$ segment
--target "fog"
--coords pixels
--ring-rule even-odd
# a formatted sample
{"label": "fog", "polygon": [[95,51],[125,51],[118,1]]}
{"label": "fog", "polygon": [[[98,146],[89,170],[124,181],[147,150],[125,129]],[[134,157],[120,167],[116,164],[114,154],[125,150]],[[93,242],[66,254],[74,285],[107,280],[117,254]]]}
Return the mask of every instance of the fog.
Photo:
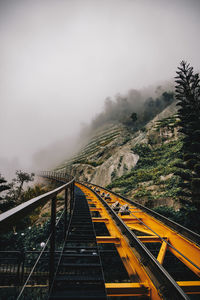
{"label": "fog", "polygon": [[48,159],[50,168],[55,157],[51,154],[47,160],[48,147],[55,150],[56,159],[62,161],[64,157],[71,154],[82,123],[89,123],[103,108],[105,98],[109,96],[113,97],[118,93],[125,93],[131,89],[139,89],[168,80],[172,80],[179,62],[184,59],[191,63],[195,68],[199,68],[200,43],[199,39],[200,19],[200,0],[175,0],[171,1],[157,0],[26,0],[0,0],[0,144],[0,172],[6,176],[10,176],[17,168],[33,169],[38,154],[45,150],[45,164],[40,166],[48,168]]}

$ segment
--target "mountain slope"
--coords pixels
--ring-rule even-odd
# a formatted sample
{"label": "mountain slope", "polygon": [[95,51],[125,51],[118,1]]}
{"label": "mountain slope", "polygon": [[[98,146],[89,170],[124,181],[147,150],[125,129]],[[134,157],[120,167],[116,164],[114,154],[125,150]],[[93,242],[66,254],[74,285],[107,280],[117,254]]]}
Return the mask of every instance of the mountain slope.
{"label": "mountain slope", "polygon": [[177,160],[178,155],[182,145],[181,137],[179,137],[177,130],[176,105],[173,103],[144,127],[146,132],[140,133],[132,140],[132,151],[140,156],[135,168],[130,172],[112,181],[108,186],[110,188],[129,197],[133,198],[143,204],[150,207],[154,207],[162,205],[172,206],[177,209],[180,207],[179,202],[177,201],[179,189],[178,184],[179,178],[173,175],[176,169],[174,165]]}
{"label": "mountain slope", "polygon": [[104,186],[108,184],[115,178],[121,176],[126,173],[130,171],[136,164],[138,159],[138,155],[134,154],[131,149],[131,140],[133,135],[129,129],[121,124],[110,123],[103,126],[96,131],[90,139],[89,141],[72,159],[65,162],[56,169],[60,171],[66,170],[78,179],[84,181],[89,181]]}
{"label": "mountain slope", "polygon": [[[163,188],[162,184],[155,184],[154,180],[152,181],[153,175],[150,175],[151,172],[158,172],[154,179],[159,177],[161,181],[167,180],[171,178],[172,170],[168,170],[168,174],[166,174],[166,169],[158,168],[157,163],[162,160],[167,162],[166,157],[162,158],[162,154],[167,156],[169,152],[178,151],[176,144],[179,145],[176,124],[176,103],[173,102],[152,120],[141,130],[134,132],[130,128],[118,123],[109,123],[102,126],[95,131],[89,140],[81,150],[73,157],[58,167],[57,170],[70,172],[77,180],[86,181],[113,188],[119,192],[133,196],[139,197],[141,202],[145,203],[153,199],[155,203],[160,202],[159,198],[163,196],[162,202],[169,201],[170,205],[174,205],[174,200],[164,194],[163,191],[159,191],[159,187]],[[160,153],[158,158],[158,152]]]}

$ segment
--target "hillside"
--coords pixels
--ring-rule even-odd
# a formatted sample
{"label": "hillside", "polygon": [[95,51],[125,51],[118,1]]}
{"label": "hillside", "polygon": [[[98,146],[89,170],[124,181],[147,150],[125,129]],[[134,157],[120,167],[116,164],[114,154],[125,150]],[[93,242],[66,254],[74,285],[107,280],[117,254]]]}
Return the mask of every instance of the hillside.
{"label": "hillside", "polygon": [[182,143],[178,135],[177,129],[176,108],[176,103],[173,103],[144,127],[144,133],[139,132],[135,138],[131,141],[132,146],[131,150],[140,157],[134,169],[130,172],[116,179],[109,184],[108,188],[132,198],[149,207],[154,207],[164,205],[170,206],[179,209],[179,204],[176,199],[179,191],[178,184],[178,177],[173,174],[176,169],[174,165],[177,160],[178,153],[181,147]]}
{"label": "hillside", "polygon": [[136,164],[138,159],[138,155],[134,154],[131,149],[131,145],[130,140],[132,139],[133,135],[129,129],[125,126],[121,124],[109,123],[104,126],[102,126],[97,130],[93,134],[93,135],[88,142],[72,159],[65,162],[60,166],[56,169],[61,171],[65,169],[78,179],[84,181],[88,181],[99,184],[105,186],[110,183],[113,179],[118,177],[130,171]]}
{"label": "hillside", "polygon": [[70,160],[64,162],[56,169],[61,171],[66,170],[76,177],[76,179],[83,181],[87,181],[101,185],[106,186],[115,191],[128,196],[133,197],[142,203],[151,207],[165,205],[172,206],[178,209],[179,205],[176,201],[176,193],[178,192],[176,176],[173,176],[174,168],[174,163],[177,158],[177,153],[181,146],[181,142],[178,138],[176,121],[176,103],[173,102],[140,130],[134,133],[131,128],[119,123],[109,123],[102,126],[95,131],[90,139],[80,151]]}

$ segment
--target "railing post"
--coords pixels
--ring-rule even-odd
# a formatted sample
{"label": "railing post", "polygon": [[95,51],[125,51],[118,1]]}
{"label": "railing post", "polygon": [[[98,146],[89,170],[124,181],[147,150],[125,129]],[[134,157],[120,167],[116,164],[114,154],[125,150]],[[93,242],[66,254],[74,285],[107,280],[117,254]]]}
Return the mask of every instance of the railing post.
{"label": "railing post", "polygon": [[21,277],[20,274],[21,260],[21,251],[17,253],[17,260],[18,264],[17,269],[17,277],[16,275],[17,283],[18,287],[20,287],[21,283],[21,279],[20,281]]}
{"label": "railing post", "polygon": [[75,182],[73,180],[72,187],[72,202],[74,205],[74,192],[75,186]]}
{"label": "railing post", "polygon": [[21,287],[23,284],[24,276],[24,272],[25,258],[25,251],[24,248],[21,252],[21,259],[22,261],[21,266],[21,270],[20,283]]}
{"label": "railing post", "polygon": [[51,201],[51,215],[50,232],[51,235],[50,240],[50,247],[49,264],[49,289],[50,289],[53,282],[54,275],[55,269],[55,235],[56,217],[56,196],[54,196]]}
{"label": "railing post", "polygon": [[70,217],[72,213],[73,199],[73,182],[70,186]]}
{"label": "railing post", "polygon": [[68,188],[66,188],[65,191],[65,199],[64,214],[64,240],[66,236],[67,227],[68,219],[68,217],[67,219],[68,215]]}

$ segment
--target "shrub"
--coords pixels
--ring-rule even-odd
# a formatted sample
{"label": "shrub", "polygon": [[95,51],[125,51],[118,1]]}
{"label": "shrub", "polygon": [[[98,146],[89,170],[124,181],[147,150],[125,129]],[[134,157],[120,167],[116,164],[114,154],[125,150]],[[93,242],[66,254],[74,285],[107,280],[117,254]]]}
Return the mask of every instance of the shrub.
{"label": "shrub", "polygon": [[147,197],[151,199],[152,197],[151,192],[150,191],[143,188],[144,189],[142,189],[135,193],[134,197],[138,199],[139,198]]}
{"label": "shrub", "polygon": [[194,171],[199,175],[200,175],[200,164],[196,164],[194,167]]}
{"label": "shrub", "polygon": [[176,171],[175,174],[175,175],[179,176],[184,180],[188,180],[192,178],[192,173],[188,170],[186,170],[180,169]]}
{"label": "shrub", "polygon": [[134,148],[130,149],[135,153],[138,154],[138,155],[143,157],[150,153],[151,153],[152,150],[150,148],[147,144],[137,144]]}

